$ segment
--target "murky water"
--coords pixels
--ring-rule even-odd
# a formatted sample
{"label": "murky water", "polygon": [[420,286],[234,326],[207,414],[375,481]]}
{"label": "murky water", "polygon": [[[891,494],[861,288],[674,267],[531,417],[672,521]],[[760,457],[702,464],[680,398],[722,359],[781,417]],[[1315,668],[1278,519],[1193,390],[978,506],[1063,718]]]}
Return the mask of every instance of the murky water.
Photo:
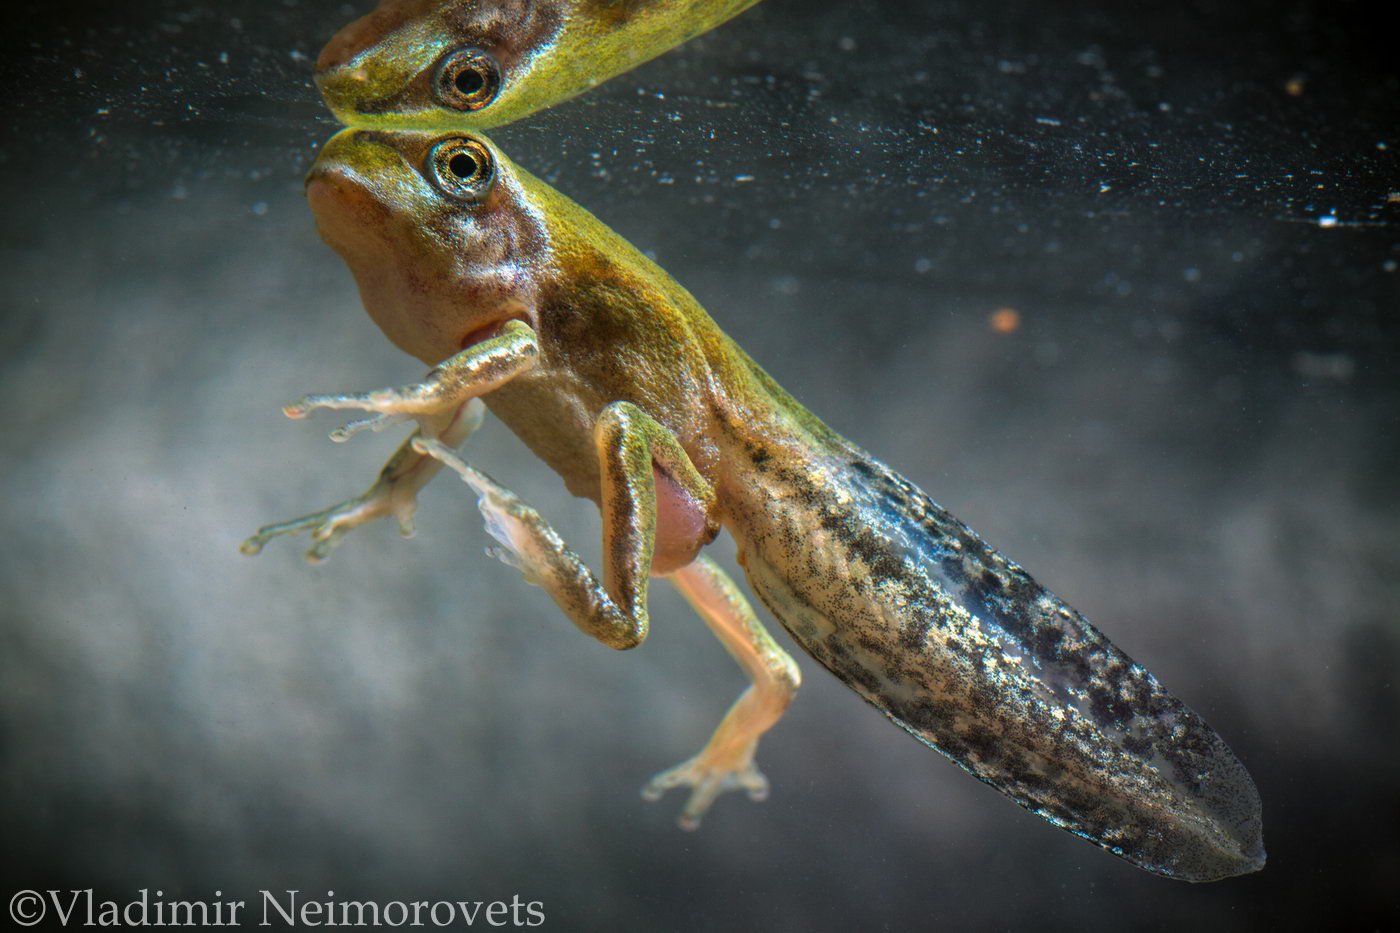
{"label": "murky water", "polygon": [[[744,681],[673,592],[656,588],[653,635],[639,651],[617,655],[578,635],[541,592],[480,552],[489,541],[460,483],[430,487],[411,542],[384,526],[361,531],[316,569],[284,541],[250,561],[236,547],[255,527],[359,492],[398,439],[384,434],[331,445],[332,417],[289,423],[278,409],[302,393],[406,383],[422,372],[374,329],[341,262],[316,237],[299,179],[333,126],[308,80],[317,49],[360,8],[308,1],[211,7],[153,3],[38,13],[5,42],[11,122],[4,143],[0,236],[5,560],[0,561],[0,776],[5,898],[21,888],[87,888],[124,903],[145,887],[188,898],[257,897],[261,889],[368,899],[536,900],[559,929],[745,929],[1279,927],[1355,904],[1369,929],[1394,922],[1399,616],[1400,222],[1396,67],[1369,4],[1201,2],[1122,11],[1091,3],[763,3],[722,29],[556,110],[492,134],[506,151],[661,261],[775,377],[836,428],[889,462],[1085,613],[1224,735],[1259,783],[1270,863],[1261,874],[1201,888],[1154,878],[1044,824],[905,736],[812,663],[793,709],[760,749],[771,800],[721,799],[696,835],[674,828],[678,798],[648,805],[636,793],[647,776],[696,750]],[[468,447],[596,560],[597,518],[497,424]]]}

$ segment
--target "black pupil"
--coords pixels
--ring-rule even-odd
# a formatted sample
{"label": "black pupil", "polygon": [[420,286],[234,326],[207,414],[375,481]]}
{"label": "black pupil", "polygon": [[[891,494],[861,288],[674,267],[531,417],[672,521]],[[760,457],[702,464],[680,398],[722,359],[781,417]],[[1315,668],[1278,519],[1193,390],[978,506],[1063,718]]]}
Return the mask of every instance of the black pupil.
{"label": "black pupil", "polygon": [[455,77],[455,86],[463,95],[470,96],[480,91],[485,86],[485,78],[477,70],[464,69]]}
{"label": "black pupil", "polygon": [[478,167],[476,160],[470,155],[464,152],[460,152],[451,156],[448,165],[450,171],[460,180],[467,180],[471,178],[477,173]]}

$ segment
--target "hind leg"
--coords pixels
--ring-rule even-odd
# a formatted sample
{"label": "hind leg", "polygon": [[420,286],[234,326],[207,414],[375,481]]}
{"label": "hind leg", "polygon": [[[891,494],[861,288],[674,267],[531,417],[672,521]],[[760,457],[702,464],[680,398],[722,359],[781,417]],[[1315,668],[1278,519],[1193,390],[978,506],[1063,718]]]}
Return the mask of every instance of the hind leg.
{"label": "hind leg", "polygon": [[753,762],[759,738],[780,719],[800,685],[800,673],[794,660],[773,641],[734,582],[712,560],[703,556],[671,575],[672,582],[707,624],[752,682],[728,711],[704,748],[694,757],[653,777],[642,792],[647,799],[658,800],[669,788],[691,787],[690,795],[678,821],[683,828],[695,829],[720,792],[745,789],[752,800],[763,800],[768,794],[768,781]]}

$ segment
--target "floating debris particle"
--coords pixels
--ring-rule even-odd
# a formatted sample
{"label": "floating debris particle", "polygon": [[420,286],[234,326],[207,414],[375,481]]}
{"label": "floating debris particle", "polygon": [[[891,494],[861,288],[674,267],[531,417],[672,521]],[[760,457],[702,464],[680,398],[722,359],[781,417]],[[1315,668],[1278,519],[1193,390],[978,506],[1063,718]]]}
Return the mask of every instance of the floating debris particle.
{"label": "floating debris particle", "polygon": [[1015,308],[1003,307],[992,312],[988,319],[991,329],[996,333],[1005,335],[1016,332],[1021,324],[1021,315]]}

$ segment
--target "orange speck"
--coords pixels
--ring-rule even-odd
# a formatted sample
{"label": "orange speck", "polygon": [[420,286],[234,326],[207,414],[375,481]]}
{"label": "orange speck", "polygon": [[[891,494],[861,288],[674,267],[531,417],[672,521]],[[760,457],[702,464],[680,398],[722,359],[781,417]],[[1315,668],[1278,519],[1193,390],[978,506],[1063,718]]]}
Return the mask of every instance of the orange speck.
{"label": "orange speck", "polygon": [[989,324],[992,330],[999,334],[1011,334],[1019,329],[1021,322],[1021,314],[1013,308],[1005,307],[992,312],[989,317]]}
{"label": "orange speck", "polygon": [[1289,96],[1298,97],[1304,93],[1305,85],[1305,78],[1301,75],[1296,75],[1289,78],[1284,85],[1284,90]]}

